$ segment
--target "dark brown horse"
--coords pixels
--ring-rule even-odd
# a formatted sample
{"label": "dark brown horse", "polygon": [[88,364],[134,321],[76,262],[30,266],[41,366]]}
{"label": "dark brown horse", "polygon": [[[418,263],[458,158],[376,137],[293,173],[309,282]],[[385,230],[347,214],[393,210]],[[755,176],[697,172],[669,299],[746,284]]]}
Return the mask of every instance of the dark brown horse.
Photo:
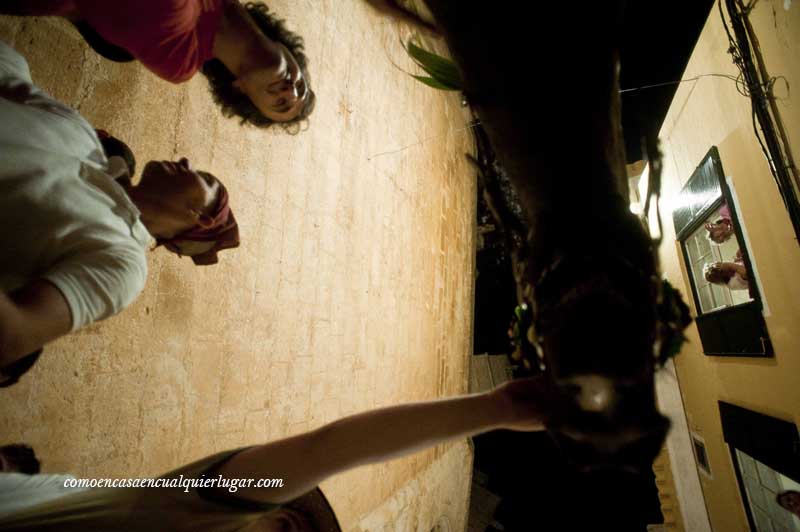
{"label": "dark brown horse", "polygon": [[618,89],[617,38],[622,6],[620,1],[590,2],[548,2],[456,0],[427,0],[461,70],[468,99],[487,134],[495,155],[516,190],[524,215],[525,234],[516,255],[518,292],[533,310],[532,323],[524,334],[536,356],[540,357],[553,384],[553,412],[547,427],[578,466],[640,469],[649,466],[664,441],[669,422],[657,412],[653,377],[665,340],[664,320],[659,316],[662,289],[654,247],[640,220],[629,211]]}

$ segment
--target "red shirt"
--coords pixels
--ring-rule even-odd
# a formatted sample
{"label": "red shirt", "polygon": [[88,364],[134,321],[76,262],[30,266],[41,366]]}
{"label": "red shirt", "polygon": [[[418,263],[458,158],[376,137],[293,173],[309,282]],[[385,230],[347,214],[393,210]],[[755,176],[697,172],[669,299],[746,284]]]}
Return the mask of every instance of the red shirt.
{"label": "red shirt", "polygon": [[187,81],[213,56],[213,43],[227,0],[53,0],[44,2],[52,6],[51,15],[69,15],[85,20],[107,41],[127,50],[147,68],[163,79],[175,83]]}

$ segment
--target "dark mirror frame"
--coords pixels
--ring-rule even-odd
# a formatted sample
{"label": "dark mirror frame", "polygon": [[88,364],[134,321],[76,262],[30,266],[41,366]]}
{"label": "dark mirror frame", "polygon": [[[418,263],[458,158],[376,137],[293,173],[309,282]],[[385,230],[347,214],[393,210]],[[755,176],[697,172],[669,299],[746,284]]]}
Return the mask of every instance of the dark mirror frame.
{"label": "dark mirror frame", "polygon": [[[773,350],[763,315],[763,306],[758,279],[755,275],[737,211],[727,184],[717,148],[713,145],[682,190],[681,195],[684,199],[701,198],[701,202],[684,201],[673,213],[676,235],[681,247],[697,315],[696,320],[705,355],[713,356],[772,357]],[[721,207],[725,202],[729,207],[735,235],[742,253],[743,261],[748,272],[752,272],[750,296],[752,301],[703,313],[694,278],[690,266],[691,262],[686,246],[687,239],[704,224],[709,216]]]}
{"label": "dark mirror frame", "polygon": [[743,452],[777,472],[790,478],[796,482],[800,482],[800,434],[797,427],[794,423],[755,412],[733,404],[718,400],[724,440],[728,446],[741,497],[751,530],[757,530],[752,510],[748,501],[743,475],[736,450]]}

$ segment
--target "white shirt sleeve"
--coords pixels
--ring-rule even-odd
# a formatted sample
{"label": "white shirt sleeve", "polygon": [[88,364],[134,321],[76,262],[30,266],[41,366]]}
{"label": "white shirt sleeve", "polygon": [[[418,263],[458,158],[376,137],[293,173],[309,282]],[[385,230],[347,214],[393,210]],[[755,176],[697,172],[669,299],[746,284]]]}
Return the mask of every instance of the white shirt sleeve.
{"label": "white shirt sleeve", "polygon": [[5,126],[0,134],[5,143],[20,146],[28,146],[73,157],[97,169],[103,169],[107,162],[102,146],[92,126],[73,108],[55,99],[33,83],[29,67],[24,57],[4,42],[0,41],[0,98],[19,104],[16,110],[6,109],[0,127]]}
{"label": "white shirt sleeve", "polygon": [[29,67],[24,57],[6,43],[0,40],[0,79],[5,78],[11,78],[22,81],[26,83],[32,83]]}
{"label": "white shirt sleeve", "polygon": [[39,474],[31,475],[19,473],[0,473],[0,517],[3,517],[70,494],[86,490],[87,488],[74,488],[65,486],[65,481],[74,480],[73,475],[55,474]]}
{"label": "white shirt sleeve", "polygon": [[66,299],[72,315],[72,332],[93,322],[113,316],[132,303],[143,289],[147,275],[147,265],[143,250],[135,247],[115,246],[77,255],[74,259],[61,261],[43,276],[57,287]]}
{"label": "white shirt sleeve", "polygon": [[749,285],[748,281],[743,278],[737,271],[729,280],[727,284],[730,290],[745,290],[749,289]]}

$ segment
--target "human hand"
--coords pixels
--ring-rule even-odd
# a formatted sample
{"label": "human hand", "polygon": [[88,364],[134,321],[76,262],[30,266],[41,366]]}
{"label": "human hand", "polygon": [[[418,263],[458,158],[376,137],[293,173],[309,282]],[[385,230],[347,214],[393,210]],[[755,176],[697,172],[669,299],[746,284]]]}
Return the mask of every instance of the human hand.
{"label": "human hand", "polygon": [[551,401],[554,395],[549,382],[543,377],[533,377],[513,380],[496,388],[490,393],[499,404],[503,417],[503,428],[518,431],[536,431],[545,430],[545,424],[550,408]]}

